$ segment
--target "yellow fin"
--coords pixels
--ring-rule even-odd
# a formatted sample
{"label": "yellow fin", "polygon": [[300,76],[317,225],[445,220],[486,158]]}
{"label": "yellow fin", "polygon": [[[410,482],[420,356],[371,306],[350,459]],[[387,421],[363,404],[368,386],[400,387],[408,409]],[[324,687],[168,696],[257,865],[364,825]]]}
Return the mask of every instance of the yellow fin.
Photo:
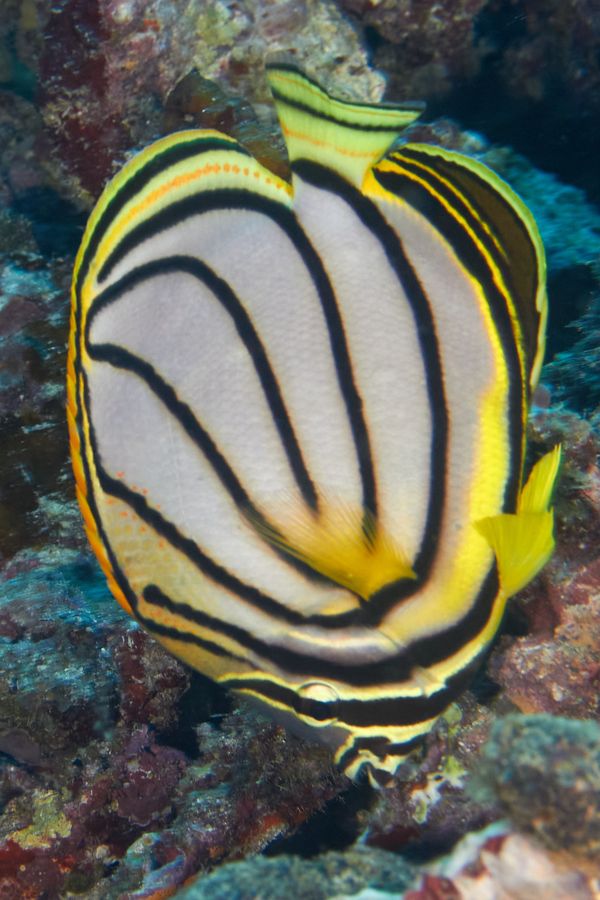
{"label": "yellow fin", "polygon": [[399,579],[416,577],[405,556],[392,539],[373,523],[365,525],[363,513],[360,509],[354,510],[342,505],[329,505],[325,511],[317,515],[289,515],[284,527],[273,527],[264,519],[252,520],[252,525],[267,542],[306,564],[315,571],[366,600],[382,587]]}
{"label": "yellow fin", "polygon": [[267,74],[292,165],[297,159],[307,159],[321,164],[339,173],[360,187],[367,171],[385,152],[401,131],[417,118],[423,111],[423,104],[406,104],[398,106],[355,103],[334,99],[322,88],[292,64],[274,62],[266,64]]}
{"label": "yellow fin", "polygon": [[533,468],[529,478],[520,495],[517,513],[536,513],[546,511],[549,505],[561,460],[561,445],[557,445],[554,449],[539,460]]}
{"label": "yellow fin", "polygon": [[475,523],[474,527],[488,542],[496,556],[502,593],[507,598],[518,591],[534,578],[550,558],[554,549],[553,525],[554,521],[553,511],[548,508],[560,463],[561,449],[558,445],[554,450],[547,454],[535,465],[527,482],[520,495],[516,514],[504,514],[485,518]]}

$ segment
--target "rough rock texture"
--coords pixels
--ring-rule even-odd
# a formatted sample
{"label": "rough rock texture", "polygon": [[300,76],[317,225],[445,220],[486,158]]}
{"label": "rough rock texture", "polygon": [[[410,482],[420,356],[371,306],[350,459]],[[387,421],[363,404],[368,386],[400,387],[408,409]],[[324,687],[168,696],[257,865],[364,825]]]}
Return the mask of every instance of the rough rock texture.
{"label": "rough rock texture", "polygon": [[453,0],[440,3],[436,0],[399,0],[393,3],[373,3],[368,0],[338,0],[340,6],[356,16],[363,27],[374,29],[385,41],[374,54],[373,64],[387,73],[389,77],[388,93],[396,99],[421,99],[448,92],[454,83],[474,76],[478,71],[481,57],[486,51],[476,40],[476,18],[486,5],[486,0]]}
{"label": "rough rock texture", "polygon": [[417,871],[415,867],[393,854],[358,846],[345,853],[329,853],[308,861],[289,856],[280,856],[273,859],[257,858],[246,862],[234,863],[223,867],[213,874],[200,878],[177,896],[184,900],[219,900],[226,897],[247,900],[256,897],[259,890],[261,900],[325,900],[331,896],[345,894],[354,895],[368,887],[380,891],[400,892],[412,885]]}
{"label": "rough rock texture", "polygon": [[492,728],[490,739],[484,748],[474,781],[478,783],[481,792],[495,794],[502,810],[520,831],[533,834],[548,850],[566,850],[578,852],[600,859],[600,727],[596,721],[580,721],[542,714],[538,715],[511,715],[497,721]]}
{"label": "rough rock texture", "polygon": [[500,78],[515,97],[539,100],[557,92],[558,85],[570,90],[574,99],[592,104],[600,101],[600,66],[593,53],[600,37],[596,5],[588,0],[521,0],[517,3],[506,0],[462,0],[458,2],[440,2],[429,0],[372,3],[368,0],[338,0],[339,6],[355,15],[362,26],[373,28],[386,43],[375,52],[374,64],[391,73],[394,87],[420,97],[447,91],[459,83],[477,75],[484,59],[493,53]]}
{"label": "rough rock texture", "polygon": [[532,422],[532,446],[538,454],[557,443],[562,442],[564,461],[556,497],[557,547],[553,558],[538,578],[511,601],[512,613],[520,617],[525,636],[503,638],[493,653],[489,668],[492,679],[503,685],[503,694],[524,712],[545,712],[582,718],[598,717],[598,693],[600,630],[600,474],[598,467],[599,436],[590,423],[568,411],[548,411],[536,413]]}
{"label": "rough rock texture", "polygon": [[297,900],[436,900],[528,900],[539,897],[549,900],[594,900],[597,883],[593,871],[576,870],[574,861],[565,855],[560,858],[548,854],[526,838],[513,832],[504,824],[470,835],[456,847],[452,854],[429,866],[416,868],[394,854],[358,846],[344,854],[330,853],[308,861],[284,856],[274,859],[257,858],[244,862],[226,865],[209,875],[198,878],[178,895],[183,900],[218,900],[225,897],[240,900],[287,900],[291,895]]}
{"label": "rough rock texture", "polygon": [[401,766],[392,782],[378,792],[371,811],[363,814],[363,838],[369,846],[407,854],[409,858],[426,859],[449,851],[459,838],[470,831],[478,830],[500,817],[495,801],[485,797],[478,803],[464,790],[469,770],[486,740],[495,715],[499,712],[479,701],[473,692],[469,691],[443,715],[426,741],[422,751],[414,754]]}
{"label": "rough rock texture", "polygon": [[364,34],[371,51],[371,63],[388,75],[387,99],[425,99],[436,115],[451,115],[465,126],[485,133],[495,142],[511,145],[527,155],[537,167],[559,174],[563,179],[586,189],[597,203],[600,198],[600,176],[597,164],[600,136],[597,124],[600,105],[600,63],[597,52],[600,27],[596,0],[430,0],[379,2],[368,0],[336,0],[341,8],[348,11]]}
{"label": "rough rock texture", "polygon": [[55,900],[69,890],[101,900],[122,896],[143,897],[148,884],[173,888],[194,874],[224,859],[258,852],[275,837],[295,827],[348,783],[334,768],[327,750],[309,746],[244,710],[229,714],[230,706],[205,679],[193,678],[189,670],[138,629],[113,601],[94,562],[75,551],[48,550],[34,554],[24,551],[14,559],[0,587],[0,896]]}
{"label": "rough rock texture", "polygon": [[12,214],[0,221],[0,438],[2,442],[0,461],[0,559],[7,561],[23,548],[55,542],[68,547],[85,547],[75,502],[68,452],[68,439],[64,413],[64,364],[68,325],[68,286],[70,279],[70,265],[58,260],[53,262],[30,250],[2,253],[2,243],[10,248],[15,234],[20,235],[26,248],[35,248],[35,241],[26,221]]}
{"label": "rough rock texture", "polygon": [[[537,845],[520,834],[512,833],[504,826],[493,826],[480,833],[467,836],[455,849],[451,855],[430,867],[428,873],[423,876],[419,887],[395,898],[378,896],[377,900],[416,900],[527,900],[542,897],[546,900],[594,900],[597,888],[595,871],[580,865],[580,861],[564,854],[559,858],[545,852]],[[376,900],[365,895],[361,900]]]}
{"label": "rough rock texture", "polygon": [[[46,50],[40,61],[41,110],[46,128],[38,143],[40,155],[53,183],[81,205],[89,207],[132,149],[138,149],[174,127],[216,127],[236,137],[258,138],[261,133],[259,120],[247,101],[253,102],[266,120],[263,142],[271,133],[274,117],[264,69],[265,53],[293,49],[295,57],[323,80],[335,82],[341,91],[359,99],[380,99],[384,80],[369,68],[353,27],[328,0],[285,0],[276,4],[259,0],[223,0],[205,5],[191,0],[175,6],[170,0],[135,0],[125,3],[112,0],[69,0],[54,8],[44,31]],[[211,88],[197,88],[182,109],[181,96],[190,92],[189,80],[195,70],[217,84],[218,97],[210,96]],[[188,83],[177,87],[187,75]]]}

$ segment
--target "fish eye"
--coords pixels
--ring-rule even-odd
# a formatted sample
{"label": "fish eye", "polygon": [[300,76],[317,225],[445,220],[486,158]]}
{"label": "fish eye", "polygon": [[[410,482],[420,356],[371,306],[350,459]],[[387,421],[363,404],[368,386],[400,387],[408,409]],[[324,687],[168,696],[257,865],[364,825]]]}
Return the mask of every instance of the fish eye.
{"label": "fish eye", "polygon": [[329,724],[337,719],[337,708],[340,697],[331,685],[320,682],[311,682],[303,685],[297,691],[301,701],[298,712],[302,716],[323,724]]}

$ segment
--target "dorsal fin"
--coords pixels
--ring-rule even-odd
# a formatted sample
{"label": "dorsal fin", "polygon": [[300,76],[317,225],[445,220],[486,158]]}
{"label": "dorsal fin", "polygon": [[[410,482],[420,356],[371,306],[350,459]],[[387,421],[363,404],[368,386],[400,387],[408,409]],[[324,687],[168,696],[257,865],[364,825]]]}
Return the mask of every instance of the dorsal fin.
{"label": "dorsal fin", "polygon": [[335,99],[297,67],[289,63],[274,61],[266,65],[268,78],[286,143],[291,163],[299,159],[308,159],[340,173],[350,181],[360,187],[367,171],[378,161],[402,130],[414,121],[423,111],[423,104],[375,105],[348,102]]}

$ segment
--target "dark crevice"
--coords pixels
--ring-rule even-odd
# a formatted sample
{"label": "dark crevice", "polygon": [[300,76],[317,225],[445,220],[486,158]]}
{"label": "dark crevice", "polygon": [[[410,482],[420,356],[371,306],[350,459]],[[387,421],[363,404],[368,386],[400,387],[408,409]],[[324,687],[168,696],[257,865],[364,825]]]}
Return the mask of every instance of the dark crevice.
{"label": "dark crevice", "polygon": [[264,851],[264,855],[271,857],[287,854],[299,856],[306,859],[330,851],[344,851],[353,845],[362,831],[359,814],[372,806],[376,793],[365,778],[326,804],[324,808],[310,816],[292,835],[279,838],[272,842]]}
{"label": "dark crevice", "polygon": [[190,686],[179,702],[178,706],[179,716],[176,726],[169,730],[156,735],[157,743],[177,749],[186,754],[191,759],[196,759],[199,755],[199,747],[195,728],[199,725],[214,718],[213,724],[218,727],[220,717],[230,714],[233,710],[234,704],[232,696],[214,681],[191,669],[190,676]]}
{"label": "dark crevice", "polygon": [[[600,204],[600,168],[597,163],[600,153],[600,118],[594,97],[582,90],[579,94],[571,83],[562,58],[539,64],[539,99],[512,91],[507,82],[511,54],[519,55],[523,45],[534,40],[527,30],[527,18],[522,3],[509,0],[491,0],[476,17],[474,45],[487,50],[477,74],[471,79],[455,80],[449,93],[419,97],[427,102],[427,109],[422,121],[431,121],[442,116],[454,119],[463,128],[481,133],[492,143],[509,146],[526,157],[533,165],[585,190],[591,202]],[[368,27],[365,31],[365,42],[376,63],[387,58],[394,59],[397,48]],[[390,82],[384,99],[394,101],[395,78],[393,64],[389,70]]]}

